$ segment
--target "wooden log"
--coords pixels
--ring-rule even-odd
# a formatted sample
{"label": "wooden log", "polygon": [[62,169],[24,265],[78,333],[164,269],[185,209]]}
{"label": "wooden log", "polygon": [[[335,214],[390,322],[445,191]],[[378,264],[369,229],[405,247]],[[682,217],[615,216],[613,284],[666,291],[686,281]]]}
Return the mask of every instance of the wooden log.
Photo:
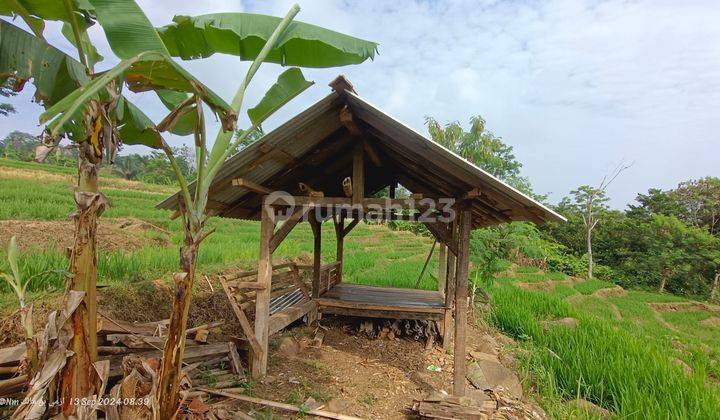
{"label": "wooden log", "polygon": [[373,145],[368,140],[364,140],[364,145],[365,151],[373,164],[375,166],[379,168],[382,166],[382,162],[378,153]]}
{"label": "wooden log", "polygon": [[292,405],[253,397],[206,388],[197,388],[197,389],[208,393],[233,399],[283,410],[298,413],[302,412],[307,415],[339,420],[362,420],[360,418],[322,410],[305,410],[299,407]]}
{"label": "wooden log", "polygon": [[358,136],[362,134],[362,132],[360,128],[353,118],[352,112],[346,104],[340,111],[339,114],[340,121],[350,134],[354,136]]}
{"label": "wooden log", "polygon": [[[445,325],[445,336],[446,340],[442,343],[445,350],[449,350],[454,340],[454,312],[455,290],[456,254],[448,251],[447,258],[447,263],[448,271],[446,284],[445,301],[445,305],[448,310],[444,319]],[[457,223],[453,221],[450,226],[451,236],[451,241],[448,245],[453,244],[457,247],[457,231],[456,227]]]}
{"label": "wooden log", "polygon": [[265,290],[266,286],[266,285],[258,283],[259,282],[229,282],[228,285],[229,287],[239,289],[264,290]]}
{"label": "wooden log", "polygon": [[261,194],[269,194],[273,191],[268,188],[249,180],[242,178],[236,178],[232,180],[232,185],[245,188],[254,192]]}
{"label": "wooden log", "polygon": [[318,307],[318,311],[322,313],[348,316],[377,318],[400,319],[423,320],[441,321],[443,319],[443,315],[438,313],[418,312],[400,309],[388,310],[382,310],[362,308],[350,308],[334,306],[325,306],[320,304]]}
{"label": "wooden log", "polygon": [[272,285],[272,277],[273,273],[272,262],[272,253],[270,247],[270,243],[275,227],[273,210],[270,206],[263,205],[261,211],[260,250],[258,264],[258,282],[267,286],[264,290],[258,290],[256,294],[255,307],[255,337],[259,344],[259,351],[254,349],[251,353],[252,359],[251,365],[252,369],[252,377],[257,379],[265,376],[267,371],[268,353],[268,338],[270,293]]}
{"label": "wooden log", "polygon": [[353,152],[352,184],[353,188],[352,204],[358,204],[363,203],[365,190],[365,176],[364,159],[365,149],[362,141],[359,141],[356,145]]}
{"label": "wooden log", "polygon": [[456,276],[455,301],[455,335],[453,381],[453,395],[460,397],[465,396],[466,359],[467,302],[468,290],[469,252],[469,240],[472,223],[472,214],[469,208],[463,208],[461,215],[458,238],[458,252]]}

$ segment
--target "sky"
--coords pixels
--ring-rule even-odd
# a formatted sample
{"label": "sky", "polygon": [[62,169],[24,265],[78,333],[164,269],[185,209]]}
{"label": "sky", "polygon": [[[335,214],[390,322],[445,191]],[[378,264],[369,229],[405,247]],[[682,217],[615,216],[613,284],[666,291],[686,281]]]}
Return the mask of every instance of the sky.
{"label": "sky", "polygon": [[[361,96],[419,132],[426,133],[424,118],[429,115],[443,122],[458,120],[467,125],[472,115],[483,115],[488,128],[513,148],[536,192],[547,194],[553,204],[581,184],[596,185],[621,162],[633,164],[608,187],[612,207],[623,208],[639,193],[654,187],[668,189],[687,179],[720,175],[717,164],[720,144],[720,1],[707,1],[403,1],[300,1],[301,11],[296,19],[380,43],[376,60],[342,68],[303,70],[307,78],[317,82],[263,125],[267,132],[329,93],[328,83],[341,73],[350,79]],[[241,11],[283,16],[291,6],[292,1],[252,2],[233,0],[206,0],[202,2],[178,2],[167,0],[139,0],[141,6],[155,26],[167,25],[175,14],[194,15],[224,11]],[[249,64],[232,57],[217,55],[201,60],[181,63],[198,78],[230,102]],[[25,92],[9,100],[20,112],[0,120],[0,139],[14,129],[39,134],[37,119],[42,109],[31,101],[33,88],[28,84]],[[254,105],[283,69],[279,65],[264,65],[252,83],[245,104]],[[166,110],[152,94],[131,95],[132,100],[158,123]],[[102,29],[95,25],[89,33],[106,59],[97,69],[105,69],[117,62],[105,40]],[[51,25],[45,34],[49,42],[72,55],[73,47],[60,35],[58,25]],[[217,122],[209,121],[208,133],[216,132]],[[141,148],[127,147],[125,152],[142,152]],[[174,146],[189,139],[173,138]],[[238,125],[247,127],[247,117]]]}

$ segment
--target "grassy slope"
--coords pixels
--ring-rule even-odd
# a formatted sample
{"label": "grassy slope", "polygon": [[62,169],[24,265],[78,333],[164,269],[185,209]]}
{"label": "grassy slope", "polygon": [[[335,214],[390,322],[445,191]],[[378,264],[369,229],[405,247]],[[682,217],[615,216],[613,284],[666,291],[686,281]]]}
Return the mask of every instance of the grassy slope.
{"label": "grassy slope", "polygon": [[[346,242],[345,279],[362,283],[391,283],[398,287],[413,287],[425,255],[430,247],[430,241],[405,232],[392,232],[381,227],[360,224],[350,234]],[[0,159],[0,220],[65,220],[74,210],[71,169]],[[179,221],[169,221],[170,212],[155,209],[154,205],[175,190],[165,186],[150,185],[113,178],[102,178],[102,190],[112,202],[113,207],[104,213],[103,218],[133,217],[149,221],[172,232],[174,244],[179,245],[182,233]],[[230,266],[251,266],[258,255],[259,223],[215,218],[209,222],[209,227],[216,227],[217,231],[203,244],[199,259],[200,271],[214,272]],[[150,246],[134,252],[99,252],[99,283],[110,285],[158,278],[176,269],[178,262],[177,247],[162,248]],[[51,268],[66,267],[65,257],[53,248],[28,250],[20,261],[26,275],[41,273]],[[288,237],[274,254],[277,259],[296,257],[303,254],[308,256],[312,251],[312,234],[307,224],[300,224]],[[35,291],[60,290],[64,280],[58,275],[47,275],[36,279],[31,287]],[[323,237],[323,260],[330,261],[334,260],[335,244],[333,226],[326,225]],[[436,289],[436,279],[426,274],[421,287]],[[0,260],[0,270],[5,262]]]}
{"label": "grassy slope", "polygon": [[[512,284],[518,281],[533,283],[565,280],[561,273],[541,273],[530,267],[520,267],[515,278],[499,278],[491,292],[496,306],[486,317],[496,327],[519,339],[520,354],[528,385],[535,384],[548,411],[556,417],[573,416],[560,401],[580,395],[627,417],[664,418],[708,418],[720,411],[720,392],[705,383],[708,375],[720,376],[718,365],[720,331],[699,324],[709,314],[695,312],[655,313],[647,303],[684,300],[672,296],[632,291],[625,296],[604,298],[593,295],[596,290],[613,286],[609,283],[595,281],[582,283],[564,282],[546,292],[522,290]],[[413,287],[431,242],[406,232],[393,232],[380,227],[360,224],[346,241],[345,279],[352,282]],[[13,162],[0,159],[0,219],[27,219],[64,220],[73,210],[71,169]],[[258,223],[215,218],[210,222],[218,231],[204,244],[199,262],[201,271],[212,272],[231,266],[251,266],[257,256]],[[177,248],[148,247],[131,253],[99,251],[100,282],[114,287],[149,279],[164,278],[177,266]],[[168,220],[169,213],[152,207],[173,189],[129,182],[115,178],[105,178],[103,189],[115,206],[102,217],[137,217],[171,230],[175,245],[180,241],[180,225]],[[24,270],[28,274],[66,265],[66,258],[53,250],[32,250],[23,255]],[[302,223],[275,253],[279,257],[310,256],[312,244],[310,229]],[[572,315],[581,321],[577,330],[555,329],[545,333],[537,321]],[[323,237],[323,258],[328,261],[333,260],[335,247],[331,225]],[[59,292],[62,279],[49,277],[35,284],[36,294],[42,291]],[[689,379],[672,361],[673,357],[681,359],[694,368],[695,373]],[[428,289],[436,288],[434,260],[421,286]],[[13,302],[7,293],[0,297],[0,305],[7,307]]]}
{"label": "grassy slope", "polygon": [[[529,382],[539,390],[550,413],[558,417],[568,416],[567,407],[560,401],[580,395],[625,417],[636,418],[715,418],[720,411],[720,388],[716,385],[720,374],[720,328],[703,326],[699,322],[713,315],[701,311],[657,312],[649,304],[655,302],[681,302],[686,300],[679,297],[640,291],[629,291],[624,296],[604,297],[592,294],[597,290],[615,286],[607,282],[591,281],[557,283],[556,275],[547,276],[546,283],[556,286],[527,290],[514,286],[515,282],[538,283],[542,273],[525,273],[499,279],[491,292],[495,305],[488,317],[493,325],[518,339],[519,347],[529,351],[521,351],[521,361]],[[558,327],[545,331],[537,321],[568,317],[578,318],[580,326],[575,329]],[[690,375],[684,374],[680,359],[694,370]]]}

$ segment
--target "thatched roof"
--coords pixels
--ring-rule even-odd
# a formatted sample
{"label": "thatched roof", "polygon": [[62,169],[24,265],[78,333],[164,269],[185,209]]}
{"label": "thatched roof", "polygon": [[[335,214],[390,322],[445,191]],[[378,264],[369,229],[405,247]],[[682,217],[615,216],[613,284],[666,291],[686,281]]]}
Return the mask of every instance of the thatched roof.
{"label": "thatched roof", "polygon": [[[527,220],[539,223],[564,220],[560,215],[395,119],[357,95],[352,86],[343,76],[330,83],[334,90],[327,96],[231,158],[223,165],[211,187],[208,208],[223,217],[258,220],[262,195],[249,189],[232,185],[232,179],[242,178],[275,190],[297,194],[300,181],[323,193],[326,197],[343,196],[342,180],[352,175],[352,151],[359,138],[366,140],[365,196],[369,196],[392,184],[400,183],[414,193],[420,193],[427,197],[466,197],[470,190],[481,193],[472,200],[473,228],[513,221]],[[163,209],[176,209],[179,195],[175,193],[157,206]]]}

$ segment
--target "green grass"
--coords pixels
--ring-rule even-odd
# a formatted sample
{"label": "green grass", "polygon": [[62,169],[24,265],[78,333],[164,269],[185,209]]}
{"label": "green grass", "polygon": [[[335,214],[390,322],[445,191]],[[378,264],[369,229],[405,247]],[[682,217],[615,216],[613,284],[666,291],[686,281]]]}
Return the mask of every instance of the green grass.
{"label": "green grass", "polygon": [[588,279],[588,280],[574,284],[576,290],[580,293],[585,295],[589,295],[600,289],[611,288],[615,286],[613,283],[595,279]]}
{"label": "green grass", "polygon": [[[709,384],[699,373],[687,378],[680,368],[672,363],[663,347],[639,338],[622,329],[617,329],[605,320],[583,310],[573,307],[559,298],[540,292],[532,292],[509,285],[498,285],[491,292],[495,306],[489,319],[496,327],[521,340],[521,346],[528,350],[521,353],[523,366],[540,393],[556,403],[547,405],[551,416],[564,416],[563,406],[556,401],[573,398],[578,395],[609,409],[621,417],[634,418],[714,418],[720,410],[720,392]],[[565,317],[572,316],[580,320],[578,328],[554,328],[544,331],[537,320]]]}

